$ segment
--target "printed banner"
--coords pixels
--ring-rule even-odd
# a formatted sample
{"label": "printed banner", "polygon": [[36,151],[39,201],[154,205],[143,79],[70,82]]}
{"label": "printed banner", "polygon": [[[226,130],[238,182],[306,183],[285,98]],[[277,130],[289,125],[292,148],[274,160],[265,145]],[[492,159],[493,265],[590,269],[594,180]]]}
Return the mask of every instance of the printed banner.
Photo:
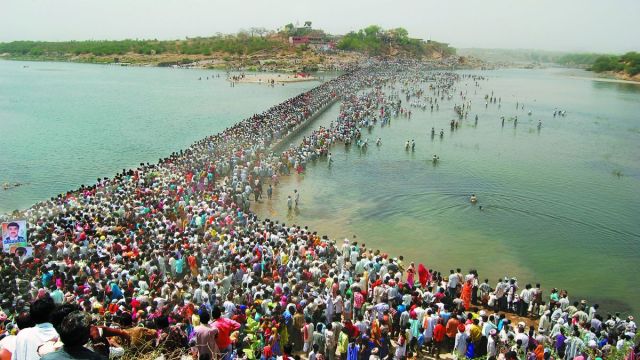
{"label": "printed banner", "polygon": [[15,220],[3,223],[2,224],[2,239],[3,251],[6,253],[15,253],[16,249],[21,248],[28,248],[27,235],[27,227],[26,220]]}

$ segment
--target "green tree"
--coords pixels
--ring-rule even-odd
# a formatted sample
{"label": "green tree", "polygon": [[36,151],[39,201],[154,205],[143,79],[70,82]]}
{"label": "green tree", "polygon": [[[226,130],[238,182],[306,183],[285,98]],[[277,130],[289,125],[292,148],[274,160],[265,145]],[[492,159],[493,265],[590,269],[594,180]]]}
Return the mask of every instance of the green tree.
{"label": "green tree", "polygon": [[376,25],[371,25],[363,29],[363,30],[367,38],[372,38],[377,37],[382,30],[382,29],[380,26]]}
{"label": "green tree", "polygon": [[289,33],[287,34],[292,34],[293,31],[295,27],[293,27],[295,26],[291,23],[284,25],[285,32]]}

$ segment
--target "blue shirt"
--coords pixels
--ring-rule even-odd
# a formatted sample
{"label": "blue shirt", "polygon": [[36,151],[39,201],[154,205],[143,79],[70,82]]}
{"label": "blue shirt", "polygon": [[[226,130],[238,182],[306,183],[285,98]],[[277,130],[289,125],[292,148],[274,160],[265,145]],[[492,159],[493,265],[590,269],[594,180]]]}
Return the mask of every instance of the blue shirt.
{"label": "blue shirt", "polygon": [[49,271],[42,273],[42,283],[43,287],[48,287],[51,281],[52,277],[52,273]]}
{"label": "blue shirt", "polygon": [[177,259],[175,263],[176,268],[176,272],[181,274],[183,271],[184,263],[184,259],[182,258],[178,259]]}
{"label": "blue shirt", "polygon": [[111,285],[111,291],[112,293],[111,298],[114,299],[118,299],[123,297],[123,295],[121,289],[119,288],[117,284],[113,283]]}

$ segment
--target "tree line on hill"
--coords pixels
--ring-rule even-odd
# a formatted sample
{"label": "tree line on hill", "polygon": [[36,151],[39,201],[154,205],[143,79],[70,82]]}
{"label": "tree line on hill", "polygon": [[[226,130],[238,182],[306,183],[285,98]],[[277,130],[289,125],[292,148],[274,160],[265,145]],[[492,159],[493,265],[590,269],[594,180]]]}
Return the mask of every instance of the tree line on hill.
{"label": "tree line on hill", "polygon": [[582,54],[568,54],[560,57],[555,61],[560,64],[574,66],[579,65],[586,66],[588,70],[589,70],[599,73],[607,71],[619,72],[623,72],[628,75],[633,76],[640,73],[640,53],[636,52],[628,52],[622,55],[611,55],[584,53]]}
{"label": "tree line on hill", "polygon": [[313,29],[309,20],[301,27],[297,27],[292,24],[287,24],[278,32],[267,30],[263,28],[252,28],[233,35],[220,34],[210,37],[201,37],[176,40],[98,40],[53,42],[41,41],[16,41],[0,44],[0,54],[8,54],[14,57],[53,57],[60,58],[83,55],[102,56],[119,56],[129,54],[151,55],[168,54],[201,55],[208,56],[214,53],[224,53],[234,55],[249,55],[262,51],[282,50],[289,46],[288,42],[289,36],[311,36],[322,39],[327,42],[332,41],[338,44],[338,49],[366,53],[372,55],[387,55],[396,54],[412,56],[424,56],[436,51],[446,56],[456,53],[454,49],[443,43],[410,38],[407,30],[400,28],[385,30],[375,24],[355,32],[351,32],[342,37],[330,35],[319,29]]}
{"label": "tree line on hill", "polygon": [[386,30],[376,25],[372,25],[362,29],[350,32],[341,38],[337,46],[339,49],[352,51],[365,52],[371,55],[391,55],[395,53],[416,57],[429,55],[433,52],[438,52],[446,56],[455,54],[455,49],[446,44],[433,41],[424,41],[420,39],[410,38],[407,30],[403,28],[396,28]]}
{"label": "tree line on hill", "polygon": [[596,59],[590,68],[595,72],[601,72],[606,71],[623,72],[631,76],[634,76],[640,73],[640,53],[636,52],[629,52],[625,54],[618,56],[613,55],[601,56]]}
{"label": "tree line on hill", "polygon": [[232,54],[251,54],[261,50],[281,48],[285,45],[281,41],[260,37],[252,37],[239,34],[238,35],[210,37],[204,38],[192,38],[184,40],[118,40],[47,42],[41,41],[16,41],[8,43],[0,43],[0,53],[6,53],[17,56],[50,56],[79,55],[87,54],[96,56],[123,55],[130,53],[148,55],[163,54],[167,53],[193,55],[210,55],[215,52],[220,52]]}

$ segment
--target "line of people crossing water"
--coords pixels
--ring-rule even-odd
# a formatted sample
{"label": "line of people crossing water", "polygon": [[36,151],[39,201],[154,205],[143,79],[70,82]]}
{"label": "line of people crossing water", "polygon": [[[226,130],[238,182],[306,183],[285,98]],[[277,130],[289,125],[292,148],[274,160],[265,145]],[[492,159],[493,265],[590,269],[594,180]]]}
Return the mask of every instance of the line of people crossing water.
{"label": "line of people crossing water", "polygon": [[[281,176],[304,171],[307,163],[326,156],[330,165],[330,148],[336,144],[355,144],[365,153],[368,141],[363,135],[372,124],[388,125],[395,117],[411,117],[397,96],[382,91],[390,84],[420,77],[443,102],[458,75],[446,73],[424,75],[424,68],[414,63],[371,62],[209,137],[154,164],[145,164],[42,202],[12,217],[26,217],[34,250],[32,257],[0,254],[2,354],[21,359],[54,358],[81,351],[84,357],[93,359],[121,356],[125,350],[134,357],[156,351],[173,360],[185,355],[197,359],[294,359],[303,355],[310,359],[406,359],[452,351],[456,357],[481,357],[532,360],[613,357],[617,351],[638,352],[631,340],[638,330],[632,317],[602,316],[596,303],[570,302],[568,292],[553,290],[545,297],[541,286],[522,285],[509,276],[492,286],[475,271],[442,273],[371,248],[355,236],[337,242],[300,224],[286,224],[273,219],[260,219],[250,211],[250,194],[258,201],[267,182],[269,199]],[[329,126],[315,130],[300,143],[277,155],[270,147],[336,97],[343,99],[338,119]],[[529,319],[515,319],[516,314],[540,319],[535,327]],[[298,205],[300,192],[295,191],[290,207]]]}

